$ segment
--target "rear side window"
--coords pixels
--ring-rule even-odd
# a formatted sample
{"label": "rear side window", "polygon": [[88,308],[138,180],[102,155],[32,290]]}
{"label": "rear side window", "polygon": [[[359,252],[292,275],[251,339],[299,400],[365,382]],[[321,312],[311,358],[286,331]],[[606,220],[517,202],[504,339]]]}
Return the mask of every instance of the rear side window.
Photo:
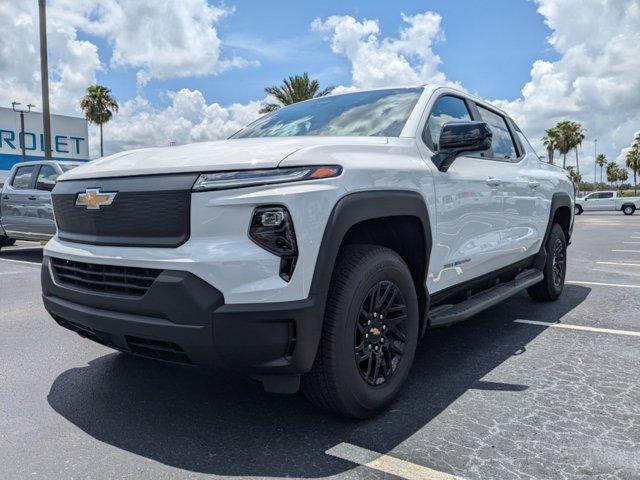
{"label": "rear side window", "polygon": [[18,168],[14,177],[11,183],[12,188],[20,190],[29,189],[33,188],[32,187],[32,180],[36,167],[34,164],[33,166],[29,165],[30,166],[23,166]]}
{"label": "rear side window", "polygon": [[40,169],[37,179],[36,184],[36,189],[40,190],[44,190],[51,191],[54,187],[57,179],[59,175],[55,169],[49,165],[43,165]]}
{"label": "rear side window", "polygon": [[601,192],[599,198],[603,199],[612,198],[613,198],[613,192],[603,192],[602,194]]}
{"label": "rear side window", "polygon": [[505,119],[500,115],[478,105],[478,109],[482,120],[488,124],[493,134],[492,145],[492,151],[494,159],[507,160],[514,160],[517,156],[516,149]]}
{"label": "rear side window", "polygon": [[424,143],[433,151],[438,151],[439,147],[439,139],[442,128],[446,123],[460,121],[470,121],[471,117],[465,101],[457,97],[446,95],[439,98],[434,105],[431,111],[422,135]]}

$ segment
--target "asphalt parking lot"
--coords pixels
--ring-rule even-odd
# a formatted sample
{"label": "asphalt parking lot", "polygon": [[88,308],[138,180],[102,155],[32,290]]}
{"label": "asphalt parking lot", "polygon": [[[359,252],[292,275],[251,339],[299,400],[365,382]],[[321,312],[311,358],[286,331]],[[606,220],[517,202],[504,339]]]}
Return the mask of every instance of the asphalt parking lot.
{"label": "asphalt parking lot", "polygon": [[389,411],[367,422],[340,420],[316,410],[301,396],[277,396],[264,393],[259,383],[224,373],[206,374],[193,369],[136,358],[106,349],[57,326],[44,310],[40,300],[39,265],[43,256],[39,245],[23,243],[0,251],[0,478],[95,478],[200,478],[208,475],[250,478],[460,478],[473,479],[640,478],[640,215],[587,214],[577,217],[573,244],[569,249],[568,283],[559,302],[537,304],[524,293],[462,324],[430,332],[421,343],[407,388]]}

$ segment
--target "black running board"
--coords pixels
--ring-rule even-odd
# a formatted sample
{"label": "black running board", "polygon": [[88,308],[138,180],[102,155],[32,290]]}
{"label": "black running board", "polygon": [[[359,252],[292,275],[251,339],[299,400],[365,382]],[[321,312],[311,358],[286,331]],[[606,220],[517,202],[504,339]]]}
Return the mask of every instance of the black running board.
{"label": "black running board", "polygon": [[543,273],[537,269],[529,269],[516,276],[514,280],[500,284],[478,293],[470,297],[466,300],[457,304],[442,305],[437,307],[429,312],[430,324],[430,328],[450,325],[465,320],[482,311],[503,301],[517,293],[525,289],[542,281],[544,277]]}

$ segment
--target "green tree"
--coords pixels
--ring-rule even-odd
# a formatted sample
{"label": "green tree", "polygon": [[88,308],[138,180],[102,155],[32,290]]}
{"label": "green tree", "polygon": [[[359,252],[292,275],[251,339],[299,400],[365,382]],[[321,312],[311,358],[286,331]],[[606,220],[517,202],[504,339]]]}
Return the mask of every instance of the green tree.
{"label": "green tree", "polygon": [[619,168],[616,162],[609,162],[606,168],[607,179],[609,183],[613,186],[613,182],[617,182],[618,180],[618,176]]}
{"label": "green tree", "polygon": [[[600,176],[600,183],[602,183],[602,178],[604,166],[607,164],[606,156],[603,154],[598,154],[596,158],[596,163],[600,168],[601,173]],[[594,178],[594,182],[595,184],[595,180]]]}
{"label": "green tree", "polygon": [[619,182],[623,183],[628,180],[628,172],[626,169],[622,168],[618,170],[617,179]]}
{"label": "green tree", "polygon": [[260,113],[267,113],[278,109],[282,106],[288,105],[302,101],[327,95],[333,90],[333,86],[321,90],[318,80],[311,80],[306,72],[301,75],[295,75],[283,80],[283,84],[279,86],[276,85],[265,88],[266,92],[276,98],[279,103],[267,103],[264,107],[260,109]]}
{"label": "green tree", "polygon": [[585,138],[584,130],[581,124],[577,122],[571,122],[571,145],[575,152],[576,162],[576,166],[577,174],[580,174],[579,160],[578,151],[579,147],[581,147],[582,143]]}
{"label": "green tree", "polygon": [[564,120],[557,123],[554,129],[557,133],[557,143],[556,148],[563,156],[563,168],[566,169],[566,155],[574,148],[575,140],[576,139],[574,122],[566,120]]}
{"label": "green tree", "polygon": [[633,173],[634,191],[634,195],[637,195],[637,176],[640,171],[640,149],[632,147],[630,151],[626,154],[626,165]]}
{"label": "green tree", "polygon": [[576,187],[577,189],[580,184],[582,180],[582,179],[581,175],[577,172],[576,168],[572,166],[569,166],[565,169],[568,173],[570,178]]}
{"label": "green tree", "polygon": [[86,119],[90,122],[99,125],[100,129],[100,157],[104,156],[103,143],[103,125],[111,119],[114,113],[118,111],[119,107],[116,99],[112,96],[109,88],[96,84],[87,87],[86,94],[80,101],[80,106],[85,115]]}
{"label": "green tree", "polygon": [[542,138],[542,142],[546,149],[548,158],[548,163],[553,164],[555,152],[558,148],[559,140],[559,134],[558,130],[554,128],[550,128],[545,131],[546,135]]}

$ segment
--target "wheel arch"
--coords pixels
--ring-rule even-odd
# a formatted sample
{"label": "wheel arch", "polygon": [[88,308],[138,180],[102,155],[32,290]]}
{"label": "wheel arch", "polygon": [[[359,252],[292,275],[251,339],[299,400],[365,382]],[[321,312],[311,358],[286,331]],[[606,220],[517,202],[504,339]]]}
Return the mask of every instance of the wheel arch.
{"label": "wheel arch", "polygon": [[[413,277],[420,308],[420,326],[423,333],[426,326],[425,320],[429,305],[429,296],[425,282],[430,257],[432,242],[431,228],[427,206],[422,195],[414,191],[396,190],[375,190],[348,194],[340,199],[333,208],[327,223],[320,247],[311,286],[310,293],[324,306],[336,260],[341,246],[348,243],[366,243],[382,245],[392,249],[398,253],[408,265]],[[402,243],[402,233],[409,233],[413,241],[408,245]]]}
{"label": "wheel arch", "polygon": [[572,205],[572,200],[569,194],[564,192],[555,192],[552,197],[548,223],[546,229],[537,258],[534,264],[538,269],[544,265],[547,256],[546,245],[552,227],[555,223],[559,224],[563,231],[568,245],[570,243],[573,227],[573,221],[574,217]]}

